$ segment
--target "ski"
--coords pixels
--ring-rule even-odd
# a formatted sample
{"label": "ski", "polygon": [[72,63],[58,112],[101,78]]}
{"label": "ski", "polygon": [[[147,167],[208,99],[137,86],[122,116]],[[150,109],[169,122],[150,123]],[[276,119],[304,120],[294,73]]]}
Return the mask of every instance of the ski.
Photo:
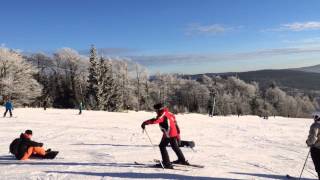
{"label": "ski", "polygon": [[[152,168],[159,169],[163,169],[161,165],[159,164],[150,164],[142,163],[135,161],[134,164],[145,168]],[[164,170],[173,170],[184,171],[188,171],[187,169],[183,169],[175,167],[172,168],[174,169],[168,169],[164,168]]]}
{"label": "ski", "polygon": [[[188,164],[190,165],[179,164],[172,162],[171,163],[175,166],[182,166],[180,167],[185,166],[186,166],[198,168],[203,168],[206,166],[195,164]],[[160,160],[156,159],[154,159],[154,162],[159,163],[160,163]]]}
{"label": "ski", "polygon": [[173,164],[176,166],[188,166],[198,168],[203,168],[206,166],[195,164],[191,164],[187,165],[181,164]]}

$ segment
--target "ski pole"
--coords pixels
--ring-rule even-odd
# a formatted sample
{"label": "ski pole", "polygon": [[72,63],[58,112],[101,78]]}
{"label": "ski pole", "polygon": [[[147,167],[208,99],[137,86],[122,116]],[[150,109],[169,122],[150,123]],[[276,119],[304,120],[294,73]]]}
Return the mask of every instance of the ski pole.
{"label": "ski pole", "polygon": [[149,135],[146,129],[144,129],[144,131],[146,134],[149,140],[149,141],[155,151],[155,148]]}
{"label": "ski pole", "polygon": [[[153,144],[151,139],[146,129],[144,129],[144,131],[146,134],[149,140],[149,141],[153,148],[155,152],[157,152],[154,146],[154,144]],[[160,163],[163,169],[164,169],[164,166],[161,160],[160,159]]]}
{"label": "ski pole", "polygon": [[309,156],[310,154],[310,149],[308,153],[305,161],[302,169],[299,177],[299,180],[301,180],[302,175],[306,164]]}

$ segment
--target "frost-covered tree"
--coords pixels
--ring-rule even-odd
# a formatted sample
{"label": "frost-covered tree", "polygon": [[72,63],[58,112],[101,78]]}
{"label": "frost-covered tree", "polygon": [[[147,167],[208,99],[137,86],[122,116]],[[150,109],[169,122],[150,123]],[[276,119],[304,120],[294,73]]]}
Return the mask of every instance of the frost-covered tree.
{"label": "frost-covered tree", "polygon": [[[60,49],[52,55],[48,54],[38,53],[22,57],[17,53],[4,48],[1,52],[0,81],[0,92],[5,96],[12,96],[13,99],[20,100],[20,104],[33,102],[32,105],[38,105],[45,100],[54,107],[65,108],[72,108],[77,107],[80,101],[84,102],[88,108],[112,111],[119,111],[127,109],[142,110],[152,110],[152,104],[160,102],[165,104],[174,112],[189,112],[206,113],[208,109],[214,107],[214,114],[222,115],[237,114],[250,114],[264,116],[277,115],[295,117],[306,117],[318,107],[318,95],[316,91],[311,94],[300,90],[290,91],[290,95],[286,94],[287,90],[279,87],[274,83],[269,87],[262,86],[262,90],[256,82],[245,82],[237,77],[224,77],[216,76],[210,77],[206,75],[198,76],[187,76],[176,74],[162,74],[158,73],[149,77],[146,68],[132,61],[114,57],[98,61],[96,49],[92,46],[89,57],[84,57],[74,50],[67,48]],[[36,80],[44,87],[40,97],[34,102],[38,88]],[[25,65],[24,57],[30,64]],[[25,82],[32,83],[26,87]],[[16,59],[10,62],[6,59]],[[28,77],[28,81],[21,80]],[[30,76],[24,75],[26,71]],[[34,92],[29,89],[36,89]],[[24,83],[15,83],[19,81]]]}
{"label": "frost-covered tree", "polygon": [[114,74],[114,78],[119,88],[120,95],[119,99],[121,107],[120,109],[125,110],[129,109],[128,108],[131,97],[130,98],[129,85],[128,67],[128,63],[126,61],[122,60],[117,60],[119,61],[113,61],[112,64]]}
{"label": "frost-covered tree", "polygon": [[135,109],[139,111],[144,104],[142,103],[146,101],[143,99],[143,95],[145,95],[144,89],[143,84],[144,86],[144,83],[147,79],[148,78],[146,69],[142,66],[138,64],[135,64],[134,71],[135,75],[134,80],[135,93],[136,97],[136,102]]}
{"label": "frost-covered tree", "polygon": [[0,91],[1,95],[7,98],[11,98],[14,102],[19,105],[26,104],[31,104],[35,99],[41,95],[42,86],[41,86],[34,77],[37,72],[36,68],[31,65],[33,64],[28,63],[19,53],[4,47],[0,47]]}
{"label": "frost-covered tree", "polygon": [[37,97],[37,102],[35,102],[35,105],[40,106],[45,100],[50,102],[46,104],[50,106],[52,105],[52,99],[53,99],[51,95],[52,91],[52,81],[49,81],[53,66],[53,59],[46,54],[42,53],[34,53],[29,56],[25,56],[26,60],[34,66],[37,70],[37,72],[35,76],[35,79],[43,86],[41,95],[38,99]]}
{"label": "frost-covered tree", "polygon": [[113,92],[114,86],[114,81],[112,77],[112,71],[111,66],[109,61],[105,62],[104,58],[102,56],[100,59],[99,65],[98,86],[97,85],[98,91],[97,98],[100,111],[101,110],[109,110],[109,103]]}
{"label": "frost-covered tree", "polygon": [[62,104],[63,107],[72,108],[77,107],[80,101],[82,102],[84,99],[84,88],[86,85],[84,78],[86,75],[86,66],[83,65],[86,63],[86,58],[82,57],[78,52],[72,49],[68,48],[63,48],[55,52],[53,56],[53,63],[54,65],[52,69],[54,74],[55,83],[51,85],[57,91],[52,92],[54,97],[53,102],[53,107],[61,107]]}
{"label": "frost-covered tree", "polygon": [[123,105],[121,89],[121,85],[118,80],[114,80],[113,88],[109,103],[108,104],[108,110],[113,112],[114,111],[121,111],[119,110],[123,109]]}
{"label": "frost-covered tree", "polygon": [[89,103],[87,103],[90,107],[92,109],[98,109],[99,106],[98,101],[98,78],[99,74],[97,58],[97,53],[96,48],[92,45],[91,49],[90,50],[90,56],[89,63],[90,61],[88,72],[89,73],[87,83],[88,83],[86,95],[87,101]]}
{"label": "frost-covered tree", "polygon": [[99,65],[98,86],[98,100],[99,108],[100,110],[111,111],[119,111],[122,107],[122,95],[120,87],[122,86],[120,84],[117,78],[116,80],[113,71],[112,66],[112,62],[109,60],[105,61],[103,57],[101,57],[100,60]]}

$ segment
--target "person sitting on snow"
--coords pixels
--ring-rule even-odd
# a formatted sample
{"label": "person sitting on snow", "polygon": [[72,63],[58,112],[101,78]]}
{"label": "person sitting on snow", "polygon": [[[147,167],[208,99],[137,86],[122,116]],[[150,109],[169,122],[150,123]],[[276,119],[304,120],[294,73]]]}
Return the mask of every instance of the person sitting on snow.
{"label": "person sitting on snow", "polygon": [[318,178],[320,179],[320,119],[319,115],[315,115],[314,118],[314,123],[311,125],[308,138],[306,142],[308,146],[310,149],[311,156],[315,167],[315,169],[318,174]]}
{"label": "person sitting on snow", "polygon": [[163,106],[164,105],[160,103],[154,105],[154,108],[157,114],[157,117],[149,120],[144,121],[141,125],[142,129],[146,129],[145,128],[146,125],[155,124],[159,124],[160,127],[163,133],[163,136],[159,146],[162,158],[162,160],[164,168],[167,168],[172,169],[173,167],[170,161],[168,153],[166,149],[166,146],[170,143],[171,147],[174,151],[176,154],[178,158],[179,159],[173,162],[175,163],[188,165],[189,164],[186,160],[178,144],[178,131],[176,126],[175,117],[171,112],[169,112],[168,108]]}
{"label": "person sitting on snow", "polygon": [[28,160],[29,158],[36,157],[41,158],[52,159],[56,156],[58,152],[56,151],[51,151],[51,148],[46,151],[43,147],[43,143],[39,143],[31,140],[32,136],[32,130],[26,130],[25,133],[21,133],[20,138],[15,139],[10,145],[10,152],[15,155],[15,157],[19,160]]}

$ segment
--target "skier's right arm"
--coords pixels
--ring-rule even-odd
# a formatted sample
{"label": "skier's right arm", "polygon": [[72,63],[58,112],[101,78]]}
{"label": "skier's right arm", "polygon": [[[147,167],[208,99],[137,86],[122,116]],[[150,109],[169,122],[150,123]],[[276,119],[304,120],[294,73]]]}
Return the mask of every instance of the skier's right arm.
{"label": "skier's right arm", "polygon": [[316,142],[318,139],[317,135],[318,135],[319,128],[314,125],[313,124],[310,128],[309,134],[308,138],[306,142],[309,147],[313,146]]}
{"label": "skier's right arm", "polygon": [[158,118],[153,118],[144,122],[146,125],[153,124],[158,124],[163,122],[164,121],[165,113],[161,114],[163,115],[156,117]]}
{"label": "skier's right arm", "polygon": [[157,117],[158,118],[154,118],[144,121],[141,125],[142,129],[145,129],[145,126],[151,124],[158,124],[164,121],[164,118],[165,114],[163,113],[162,115]]}

